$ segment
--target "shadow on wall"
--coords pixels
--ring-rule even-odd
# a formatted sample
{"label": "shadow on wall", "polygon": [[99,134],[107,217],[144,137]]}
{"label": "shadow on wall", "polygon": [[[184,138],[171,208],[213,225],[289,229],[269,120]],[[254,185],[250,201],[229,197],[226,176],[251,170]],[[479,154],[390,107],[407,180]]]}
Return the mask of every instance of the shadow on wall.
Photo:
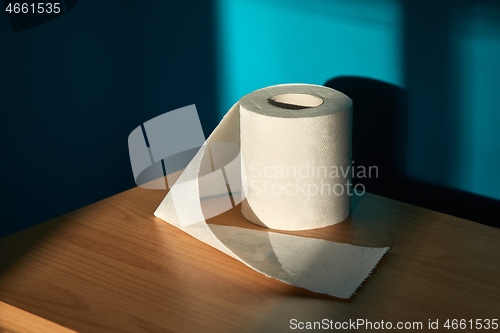
{"label": "shadow on wall", "polygon": [[75,2],[66,0],[66,14],[41,23],[24,18],[22,22],[11,22],[5,10],[0,11],[0,190],[0,237],[7,235],[105,198],[135,186],[128,152],[127,139],[131,131],[143,122],[168,111],[192,104],[197,105],[204,132],[209,133],[217,123],[216,106],[215,37],[212,2],[201,2],[196,5],[165,2],[138,3],[131,1],[109,1],[85,0],[70,8]]}
{"label": "shadow on wall", "polygon": [[409,95],[406,168],[406,174],[416,179],[481,195],[500,200],[500,142],[498,134],[500,94],[499,86],[500,32],[500,2],[489,0],[467,1],[462,0],[437,2],[425,1],[418,2],[406,1],[404,8],[404,60],[405,86]]}
{"label": "shadow on wall", "polygon": [[[354,102],[353,125],[353,160],[354,166],[378,166],[378,178],[353,178],[353,184],[362,183],[369,192],[434,210],[468,219],[492,226],[499,227],[497,220],[493,219],[500,206],[500,201],[437,184],[413,179],[405,173],[407,126],[409,104],[407,91],[395,85],[372,79],[359,77],[342,76],[331,79],[325,85],[331,88],[341,91],[350,97]],[[446,151],[446,145],[441,145],[443,157],[453,153],[453,147]],[[441,133],[445,136],[451,133]]]}

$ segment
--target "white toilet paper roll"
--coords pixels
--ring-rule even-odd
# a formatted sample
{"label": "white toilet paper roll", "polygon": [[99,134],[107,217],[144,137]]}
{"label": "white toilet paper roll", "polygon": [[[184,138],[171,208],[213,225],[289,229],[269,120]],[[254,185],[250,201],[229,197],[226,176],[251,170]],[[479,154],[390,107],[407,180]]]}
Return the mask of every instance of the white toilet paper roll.
{"label": "white toilet paper roll", "polygon": [[307,85],[281,85],[255,91],[245,96],[240,101],[241,152],[245,170],[246,190],[246,200],[242,204],[242,213],[249,220],[259,225],[282,230],[302,230],[328,226],[342,221],[348,217],[350,206],[350,188],[352,101],[342,93],[326,87]]}
{"label": "white toilet paper roll", "polygon": [[[326,87],[302,84],[273,86],[259,90],[244,97],[231,108],[183,172],[155,212],[156,216],[265,275],[296,286],[342,298],[349,298],[371,272],[388,248],[375,248],[336,243],[319,239],[273,233],[266,230],[258,231],[235,227],[208,225],[205,220],[242,202],[242,211],[245,217],[255,223],[277,229],[298,230],[322,227],[343,221],[349,215],[349,197],[345,191],[341,194],[337,184],[344,186],[350,176],[344,172],[350,164],[350,134],[352,103],[347,96]],[[218,195],[218,206],[203,205],[202,197]],[[232,201],[226,189],[226,182],[231,189]],[[338,178],[334,168],[343,169]],[[337,193],[332,192],[337,185]],[[324,187],[322,194],[319,185]]]}

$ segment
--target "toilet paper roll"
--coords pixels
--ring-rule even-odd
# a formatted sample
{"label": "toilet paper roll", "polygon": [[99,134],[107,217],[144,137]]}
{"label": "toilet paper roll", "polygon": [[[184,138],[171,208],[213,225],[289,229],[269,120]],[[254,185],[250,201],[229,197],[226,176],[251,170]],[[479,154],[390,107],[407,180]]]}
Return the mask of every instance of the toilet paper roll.
{"label": "toilet paper roll", "polygon": [[[352,114],[352,103],[348,97],[332,89],[313,85],[296,84],[273,86],[259,90],[244,97],[230,109],[180,176],[155,212],[156,216],[261,273],[289,284],[341,298],[349,298],[367,277],[388,249],[357,246],[318,239],[270,232],[268,228],[291,230],[301,230],[322,227],[340,222],[349,215],[349,197],[345,183],[350,179],[347,169],[351,162],[350,151],[350,130]],[[210,225],[205,220],[225,211],[242,202],[242,213],[251,222],[268,227],[258,231],[238,227]],[[206,198],[217,197],[217,205]],[[339,186],[344,186],[342,194]]]}
{"label": "toilet paper roll", "polygon": [[243,97],[240,102],[241,153],[245,171],[246,199],[242,204],[242,212],[245,217],[256,224],[274,229],[287,230],[302,230],[328,226],[342,221],[348,217],[350,206],[350,188],[352,101],[342,93],[326,87],[306,85],[281,85],[258,90]]}

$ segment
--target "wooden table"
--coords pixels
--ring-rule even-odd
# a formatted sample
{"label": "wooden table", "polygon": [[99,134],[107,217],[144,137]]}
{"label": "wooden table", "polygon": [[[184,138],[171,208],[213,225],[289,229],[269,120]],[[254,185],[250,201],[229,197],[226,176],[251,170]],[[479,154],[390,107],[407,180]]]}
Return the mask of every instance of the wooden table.
{"label": "wooden table", "polygon": [[[295,319],[300,322],[328,320],[346,322],[361,319],[379,323],[422,322],[423,331],[428,331],[428,322],[438,319],[440,331],[454,331],[443,328],[447,319],[500,319],[500,230],[458,218],[369,194],[355,200],[353,214],[348,220],[337,225],[300,234],[369,246],[392,246],[373,273],[349,301],[314,293],[269,279],[153,216],[153,212],[166,192],[135,188],[0,240],[0,327],[6,332],[218,332],[274,332],[291,331],[290,320]],[[258,229],[244,220],[237,208],[210,220],[219,224],[239,224]]]}

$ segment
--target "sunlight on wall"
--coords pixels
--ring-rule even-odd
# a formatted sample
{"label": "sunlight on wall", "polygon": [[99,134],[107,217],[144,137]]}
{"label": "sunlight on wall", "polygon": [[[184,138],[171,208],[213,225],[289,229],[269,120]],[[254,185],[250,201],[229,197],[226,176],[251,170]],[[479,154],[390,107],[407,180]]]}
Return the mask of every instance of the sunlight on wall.
{"label": "sunlight on wall", "polygon": [[456,95],[459,99],[461,124],[460,132],[461,140],[458,181],[455,185],[459,188],[470,192],[500,199],[500,114],[499,110],[500,100],[500,69],[499,65],[500,55],[500,10],[489,7],[478,7],[473,10],[466,11],[458,23],[456,38],[457,52],[460,58],[458,71],[461,77],[459,81],[459,89]]}
{"label": "sunlight on wall", "polygon": [[[406,151],[407,156],[405,175],[423,182],[452,188],[492,198],[500,199],[500,113],[497,108],[500,103],[500,64],[500,7],[494,3],[474,4],[459,1],[456,7],[445,7],[446,20],[437,17],[435,23],[444,25],[438,28],[432,27],[418,31],[408,43],[428,42],[427,47],[432,48],[422,55],[409,52],[408,56],[412,58],[406,78],[410,97]],[[446,36],[438,40],[427,37],[434,29]],[[414,21],[422,18],[411,12]]]}
{"label": "sunlight on wall", "polygon": [[413,6],[398,0],[358,0],[348,1],[314,0],[305,1],[295,0],[218,0],[216,10],[217,32],[218,118],[222,117],[232,104],[251,91],[270,85],[284,83],[310,83],[323,85],[327,80],[338,76],[351,75],[367,77],[395,84],[407,89],[410,95],[406,135],[404,170],[405,176],[424,182],[500,199],[500,143],[499,136],[500,113],[497,109],[500,104],[499,81],[500,38],[500,11],[494,2],[485,2],[479,6],[462,0],[452,7],[442,4],[437,6],[429,0]]}
{"label": "sunlight on wall", "polygon": [[272,1],[258,0],[218,0],[218,27],[219,45],[218,64],[220,100],[218,112],[220,118],[236,102],[244,95],[254,90],[270,85],[284,83],[309,83],[322,85],[331,78],[342,75],[356,75],[369,77],[397,84],[402,84],[400,11],[399,2],[392,0],[370,1],[366,0],[344,1],[316,0],[305,1],[283,0]]}

